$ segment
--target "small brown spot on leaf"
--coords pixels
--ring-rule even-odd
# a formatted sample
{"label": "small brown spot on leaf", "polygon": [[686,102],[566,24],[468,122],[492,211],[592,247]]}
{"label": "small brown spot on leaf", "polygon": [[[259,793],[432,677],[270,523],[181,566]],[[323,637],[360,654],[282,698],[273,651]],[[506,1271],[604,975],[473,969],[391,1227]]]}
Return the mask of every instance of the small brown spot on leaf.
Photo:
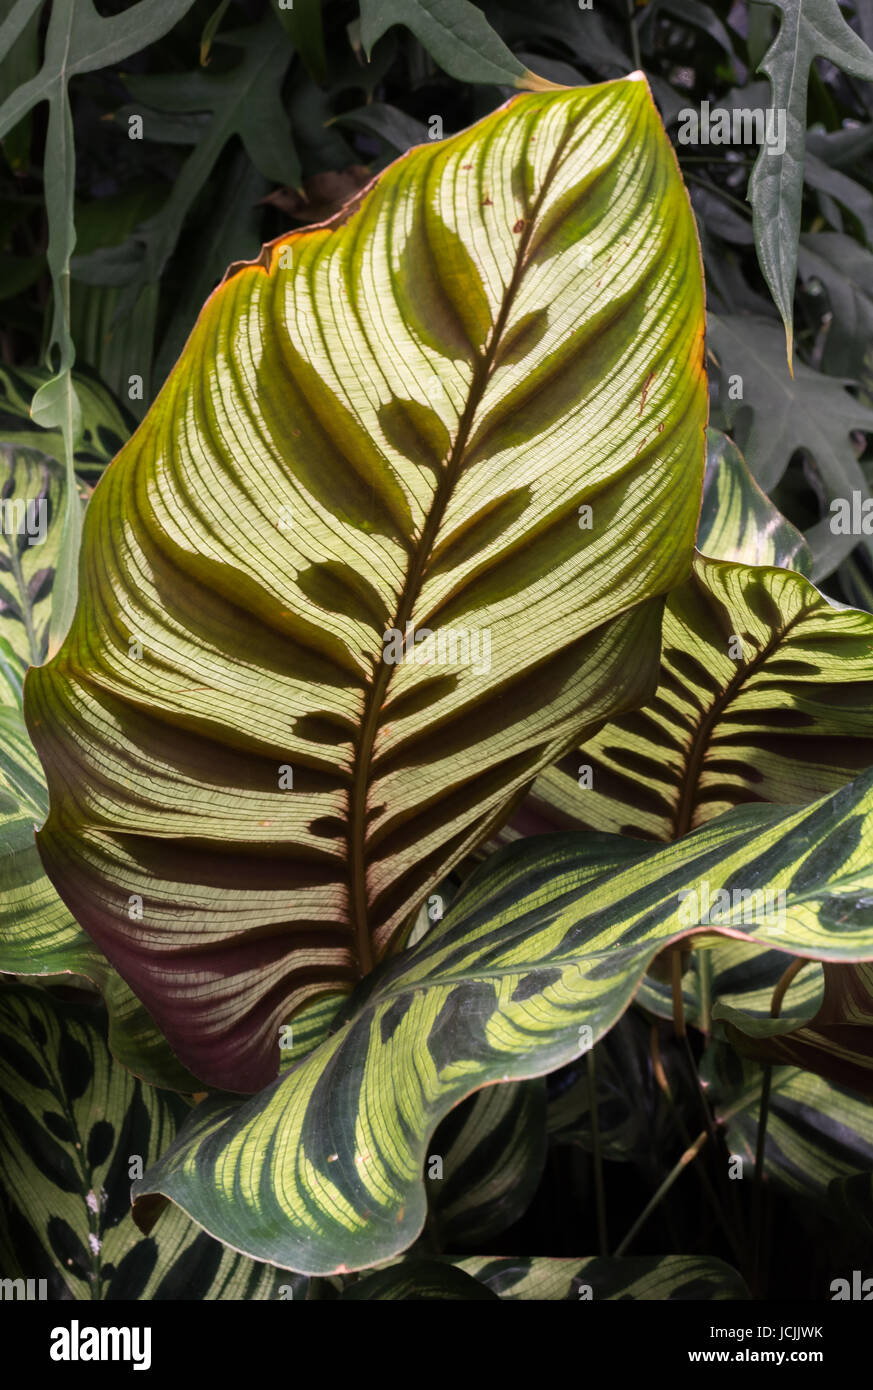
{"label": "small brown spot on leaf", "polygon": [[525,224],[524,218],[519,218],[515,223],[512,230],[515,235],[523,232]]}
{"label": "small brown spot on leaf", "polygon": [[486,192],[484,199],[483,198],[481,206],[492,206],[492,201],[489,194]]}
{"label": "small brown spot on leaf", "polygon": [[655,371],[650,371],[644,383],[642,393],[638,415],[642,414],[646,401],[647,396],[652,383],[655,377]]}

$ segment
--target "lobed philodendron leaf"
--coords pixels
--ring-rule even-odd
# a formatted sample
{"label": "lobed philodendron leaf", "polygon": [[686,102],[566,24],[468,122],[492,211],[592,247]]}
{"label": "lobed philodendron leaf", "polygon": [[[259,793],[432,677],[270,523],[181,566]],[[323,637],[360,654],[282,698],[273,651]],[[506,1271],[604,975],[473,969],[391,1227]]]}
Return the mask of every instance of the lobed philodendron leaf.
{"label": "lobed philodendron leaf", "polygon": [[643,709],[622,715],[540,777],[523,811],[537,818],[537,826],[593,828],[661,840],[674,839],[733,806],[757,800],[786,805],[805,803],[847,781],[873,762],[873,614],[835,607],[801,574],[783,569],[715,561],[698,554],[689,580],[669,597],[664,616],[661,670],[656,695]]}
{"label": "lobed philodendron leaf", "polygon": [[130,1179],[167,1146],[188,1108],[180,1099],[139,1083],[110,1057],[98,1009],[58,1002],[45,991],[17,985],[0,989],[0,1250],[4,1278],[46,1279],[49,1298],[69,1300],[233,1299],[306,1298],[308,1282],[242,1258],[208,1237],[180,1210],[169,1211],[154,1236],[142,1237],[130,1214]]}
{"label": "lobed philodendron leaf", "polygon": [[78,616],[57,659],[29,673],[24,694],[30,729],[48,773],[52,810],[38,844],[59,895],[150,1011],[186,1066],[216,1088],[253,1091],[277,1074],[279,1027],[312,995],[350,988],[400,941],[429,890],[508,813],[537,773],[602,721],[643,701],[654,687],[663,593],[688,575],[703,461],[702,311],[699,254],[685,190],[645,82],[628,80],[545,95],[522,95],[452,140],[411,150],[330,223],[292,233],[234,272],[211,298],[162,394],[96,489],[86,519]]}
{"label": "lobed philodendron leaf", "polygon": [[777,138],[761,148],[749,184],[748,196],[753,208],[755,243],[761,268],[784,323],[789,368],[793,359],[793,306],[801,212],[809,73],[814,58],[822,58],[860,80],[873,80],[873,53],[841,14],[837,0],[767,0],[781,12],[778,32],[759,67],[770,81],[773,130]]}
{"label": "lobed philodendron leaf", "polygon": [[447,915],[420,943],[370,977],[337,1030],[281,1079],[245,1102],[219,1097],[202,1103],[168,1151],[134,1188],[135,1200],[159,1193],[169,1197],[212,1234],[239,1251],[306,1273],[328,1273],[380,1263],[405,1250],[422,1230],[426,1212],[424,1165],[435,1126],[459,1101],[485,1085],[547,1074],[584,1052],[609,1030],[627,1007],[655,955],[683,937],[703,933],[756,941],[789,954],[836,961],[873,959],[873,771],[807,809],[742,806],[665,847],[604,835],[539,837],[513,845],[493,856],[467,881]]}

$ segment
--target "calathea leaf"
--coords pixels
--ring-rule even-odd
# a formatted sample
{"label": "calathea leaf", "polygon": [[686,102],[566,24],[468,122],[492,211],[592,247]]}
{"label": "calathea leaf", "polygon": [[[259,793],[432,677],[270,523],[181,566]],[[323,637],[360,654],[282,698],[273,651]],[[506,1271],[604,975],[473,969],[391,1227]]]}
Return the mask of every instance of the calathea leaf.
{"label": "calathea leaf", "polygon": [[442,1250],[463,1250],[501,1234],[524,1214],[540,1182],[546,1158],[546,1093],[542,1079],[485,1088],[453,1111],[434,1134],[425,1163],[431,1222],[436,1227]]}
{"label": "calathea leaf", "polygon": [[[873,1111],[867,1099],[793,1066],[776,1066],[771,1076],[764,1158],[764,1167],[768,1180],[804,1197],[824,1198],[832,1181],[873,1167]],[[742,1158],[744,1178],[754,1172],[760,1117],[762,1070],[755,1062],[744,1059],[723,1043],[716,1043],[704,1054],[700,1069],[717,1123],[726,1125],[726,1138],[731,1154]]]}
{"label": "calathea leaf", "polygon": [[668,1255],[657,1257],[613,1257],[563,1258],[478,1256],[452,1262],[457,1268],[479,1280],[503,1300],[587,1301],[744,1300],[750,1296],[740,1275],[723,1261],[705,1256]]}
{"label": "calathea leaf", "polygon": [[714,559],[791,569],[810,577],[812,568],[812,557],[803,535],[782,515],[755,481],[740,451],[731,439],[718,430],[707,428],[707,454],[702,503],[697,532],[697,548],[704,555]]}
{"label": "calathea leaf", "polygon": [[291,233],[230,277],[211,299],[160,398],[96,490],[88,511],[83,565],[88,579],[69,640],[54,662],[29,673],[25,697],[30,729],[47,769],[53,809],[39,839],[42,859],[63,900],[149,1009],[187,1067],[216,1088],[250,1091],[276,1076],[278,1028],[312,995],[351,986],[399,942],[431,888],[506,815],[534,777],[591,727],[648,697],[657,665],[662,593],[687,576],[703,467],[700,261],[687,197],[645,83],[630,80],[513,101],[456,138],[413,150],[385,171],[360,203],[323,226]]}
{"label": "calathea leaf", "polygon": [[[722,1006],[742,1013],[745,1019],[771,1022],[774,994],[786,972],[785,956],[781,951],[766,949],[752,943],[721,938],[695,949],[682,978],[684,1016],[688,1022],[708,1032],[712,1016],[721,1014]],[[807,960],[782,999],[779,1018],[793,1026],[808,1022],[818,1011],[823,997],[824,977],[822,965]],[[674,1011],[670,981],[648,975],[641,986],[635,1001],[662,1019],[673,1019]],[[864,965],[851,967],[863,971]]]}
{"label": "calathea leaf", "polygon": [[0,444],[0,636],[9,644],[23,674],[25,667],[43,661],[47,655],[53,584],[64,520],[66,484],[63,465],[34,448]]}
{"label": "calathea leaf", "polygon": [[[136,423],[134,417],[115,399],[102,381],[88,368],[80,366],[73,373],[73,381],[82,412],[82,430],[74,455],[76,472],[90,482],[96,479],[129,437]],[[64,446],[61,431],[42,428],[35,424],[30,415],[31,402],[36,391],[51,378],[49,371],[37,368],[15,368],[0,364],[0,442],[6,445],[32,447],[63,464]]]}
{"label": "calathea leaf", "polygon": [[365,981],[340,1028],[281,1079],[245,1102],[220,1097],[202,1102],[169,1150],[134,1189],[135,1200],[161,1192],[232,1248],[306,1273],[326,1274],[380,1263],[405,1250],[421,1231],[426,1213],[424,1166],[434,1127],[459,1101],[484,1085],[547,1074],[597,1043],[626,1009],[654,956],[682,938],[703,933],[752,940],[787,953],[834,961],[873,959],[873,870],[868,849],[873,823],[873,771],[807,809],[742,806],[665,847],[606,835],[540,837],[514,844],[491,858],[466,882],[447,915],[422,941]]}
{"label": "calathea leaf", "polygon": [[525,806],[544,825],[603,829],[662,840],[674,839],[733,805],[756,801],[798,805],[837,787],[873,762],[873,614],[835,607],[802,575],[782,569],[735,564],[696,557],[691,579],[670,595],[664,615],[661,670],[656,696],[642,709],[619,717],[540,777]]}
{"label": "calathea leaf", "polygon": [[0,1205],[0,1255],[4,1276],[46,1279],[50,1298],[85,1300],[306,1298],[308,1282],[245,1259],[210,1239],[180,1210],[169,1211],[154,1237],[142,1237],[130,1215],[130,1179],[165,1148],[188,1109],[184,1102],[138,1082],[108,1054],[99,1011],[88,1006],[61,1004],[44,991],[18,985],[0,988],[0,1170],[4,1195]]}
{"label": "calathea leaf", "polygon": [[[770,0],[780,11],[780,28],[760,67],[771,83],[771,110],[782,124],[782,139],[761,147],[749,184],[749,198],[753,209],[756,246],[761,268],[784,322],[789,366],[793,356],[793,302],[801,212],[808,82],[811,64],[816,57],[824,58],[858,79],[873,80],[873,54],[844,18],[836,0]],[[779,124],[774,123],[774,131],[778,136]]]}
{"label": "calathea leaf", "polygon": [[758,1020],[745,1009],[724,1001],[715,1008],[713,1016],[723,1020],[727,1035],[744,1054],[762,1061],[800,1066],[838,1085],[850,1087],[869,1096],[873,1093],[873,967],[866,963],[848,965],[830,962],[824,965],[824,991],[817,1010],[811,1018],[807,1010],[802,1018],[779,1015],[777,1019]]}

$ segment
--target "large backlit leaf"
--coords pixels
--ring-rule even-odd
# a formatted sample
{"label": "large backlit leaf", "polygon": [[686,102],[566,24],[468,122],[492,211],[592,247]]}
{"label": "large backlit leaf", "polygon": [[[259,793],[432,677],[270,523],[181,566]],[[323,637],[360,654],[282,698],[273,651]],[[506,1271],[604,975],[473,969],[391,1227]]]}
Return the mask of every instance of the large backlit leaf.
{"label": "large backlit leaf", "polygon": [[367,195],[328,224],[290,234],[230,277],[209,301],[175,371],[142,425],[97,487],[86,518],[82,598],[69,639],[55,661],[29,673],[25,697],[31,731],[48,771],[53,810],[39,840],[43,861],[66,904],[144,1002],[185,1064],[213,1086],[251,1091],[276,1076],[278,1027],[311,995],[352,985],[401,938],[428,889],[505,817],[533,778],[590,728],[645,699],[653,687],[663,593],[687,576],[699,498],[705,405],[699,256],[687,198],[645,82],[629,80],[543,96],[520,96],[452,140],[415,149],[384,171]]}
{"label": "large backlit leaf", "polygon": [[189,1108],[178,1099],[141,1084],[111,1058],[105,1043],[99,1009],[60,1003],[43,991],[19,986],[0,988],[0,1255],[4,1277],[46,1278],[50,1299],[100,1300],[304,1298],[308,1282],[242,1258],[208,1237],[180,1210],[168,1211],[154,1236],[142,1237],[130,1215],[130,1178],[164,1149]]}
{"label": "large backlit leaf", "polygon": [[465,884],[446,917],[415,947],[385,966],[360,989],[356,1009],[326,1041],[280,1080],[246,1102],[218,1098],[200,1105],[172,1147],[135,1188],[135,1197],[162,1192],[233,1248],[304,1272],[327,1273],[379,1263],[407,1248],[421,1231],[427,1209],[423,1168],[434,1126],[463,1098],[486,1084],[547,1074],[578,1056],[607,1032],[627,1007],[654,956],[689,933],[714,933],[758,942],[787,953],[828,960],[873,959],[873,772],[808,808],[741,807],[664,847],[604,835],[543,837],[514,844],[494,856]]}
{"label": "large backlit leaf", "polygon": [[664,615],[661,674],[655,698],[642,709],[619,717],[540,778],[516,822],[536,816],[536,828],[593,828],[663,840],[673,839],[734,805],[755,801],[797,806],[833,789],[873,763],[873,614],[835,607],[802,575],[786,570],[721,562],[697,556],[690,581],[670,595]]}

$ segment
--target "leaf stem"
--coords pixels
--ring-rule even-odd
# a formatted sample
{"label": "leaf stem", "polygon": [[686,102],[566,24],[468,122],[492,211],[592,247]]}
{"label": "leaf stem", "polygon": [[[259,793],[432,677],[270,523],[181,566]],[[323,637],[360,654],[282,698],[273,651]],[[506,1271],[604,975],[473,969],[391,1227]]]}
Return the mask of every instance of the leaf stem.
{"label": "leaf stem", "polygon": [[632,1242],[650,1215],[680,1175],[696,1158],[707,1141],[709,1135],[705,1129],[697,1137],[691,1146],[687,1148],[657,1190],[614,1252],[616,1257],[622,1255]]}

